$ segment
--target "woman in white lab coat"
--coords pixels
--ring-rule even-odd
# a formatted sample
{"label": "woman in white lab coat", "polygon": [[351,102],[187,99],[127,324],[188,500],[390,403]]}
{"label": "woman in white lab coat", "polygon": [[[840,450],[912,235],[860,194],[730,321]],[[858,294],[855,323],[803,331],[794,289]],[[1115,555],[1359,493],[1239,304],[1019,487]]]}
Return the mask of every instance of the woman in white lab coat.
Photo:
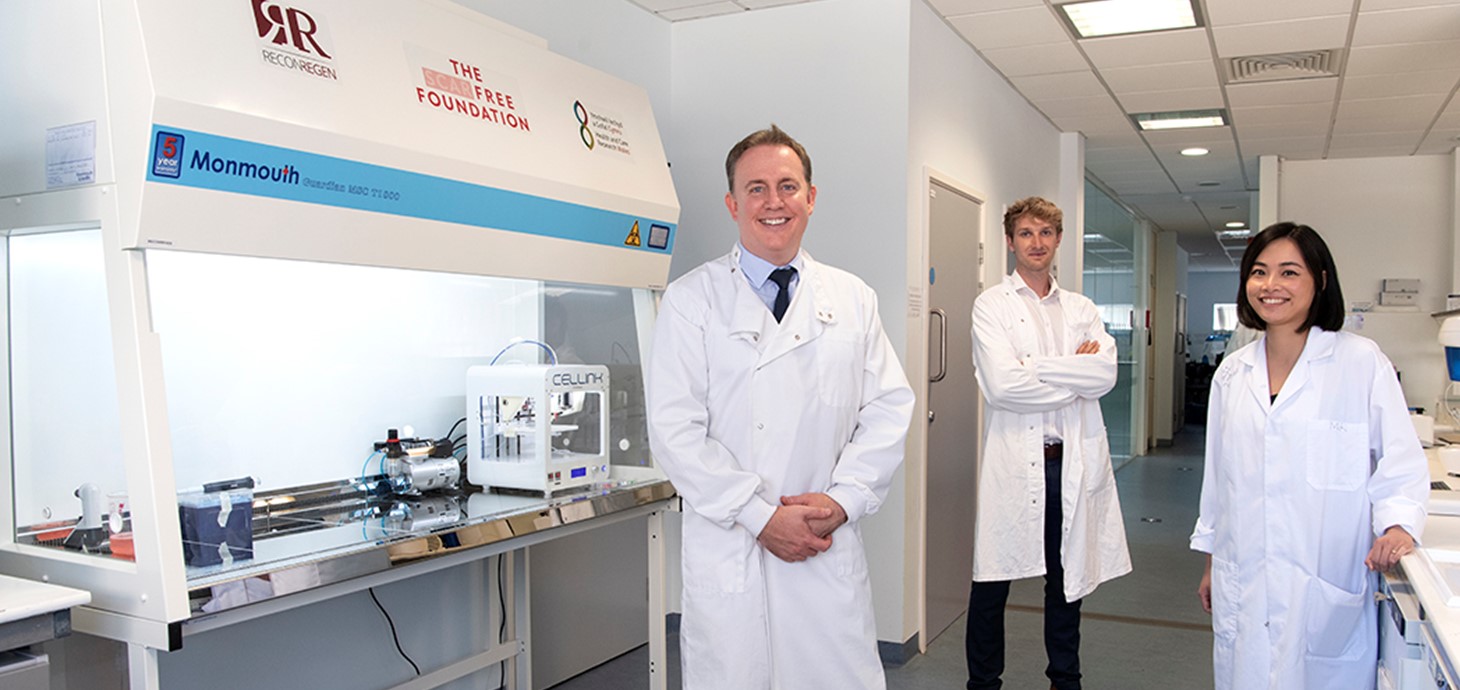
{"label": "woman in white lab coat", "polygon": [[1198,593],[1204,608],[1213,615],[1215,680],[1217,689],[1367,689],[1375,686],[1377,641],[1374,570],[1388,570],[1414,548],[1424,521],[1428,487],[1427,464],[1407,414],[1405,402],[1393,367],[1373,341],[1340,330],[1345,308],[1332,256],[1320,236],[1308,226],[1279,222],[1255,236],[1242,259],[1238,306],[1241,322],[1265,333],[1258,340],[1227,357],[1214,377],[1209,404],[1206,461],[1199,518],[1191,538],[1192,549],[1210,554]]}

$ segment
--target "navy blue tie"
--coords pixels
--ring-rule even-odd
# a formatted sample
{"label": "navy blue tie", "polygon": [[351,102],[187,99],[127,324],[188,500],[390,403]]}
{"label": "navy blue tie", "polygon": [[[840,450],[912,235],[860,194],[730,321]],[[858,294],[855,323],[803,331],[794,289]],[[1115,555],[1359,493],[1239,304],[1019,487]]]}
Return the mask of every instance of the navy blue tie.
{"label": "navy blue tie", "polygon": [[790,299],[790,283],[796,272],[795,267],[786,267],[773,270],[769,277],[779,288],[773,304],[772,312],[777,322],[781,321],[789,305]]}

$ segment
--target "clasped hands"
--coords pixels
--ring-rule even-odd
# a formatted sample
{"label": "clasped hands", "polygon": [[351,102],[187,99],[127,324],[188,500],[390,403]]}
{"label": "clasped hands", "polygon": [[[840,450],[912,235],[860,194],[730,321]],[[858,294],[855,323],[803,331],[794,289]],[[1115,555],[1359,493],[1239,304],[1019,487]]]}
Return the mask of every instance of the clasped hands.
{"label": "clasped hands", "polygon": [[781,497],[781,503],[756,539],[759,543],[777,557],[787,562],[798,562],[803,561],[829,549],[832,544],[831,534],[848,519],[842,506],[825,493],[807,493],[795,496]]}

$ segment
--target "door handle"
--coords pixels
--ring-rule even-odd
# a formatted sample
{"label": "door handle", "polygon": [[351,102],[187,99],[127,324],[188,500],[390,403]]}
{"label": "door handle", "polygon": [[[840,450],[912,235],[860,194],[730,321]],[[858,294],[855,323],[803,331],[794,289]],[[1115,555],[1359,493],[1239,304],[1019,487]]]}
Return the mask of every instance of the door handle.
{"label": "door handle", "polygon": [[938,374],[929,377],[930,382],[935,383],[943,380],[946,376],[947,358],[947,319],[946,314],[942,309],[932,308],[929,315],[938,317],[939,324],[938,347]]}

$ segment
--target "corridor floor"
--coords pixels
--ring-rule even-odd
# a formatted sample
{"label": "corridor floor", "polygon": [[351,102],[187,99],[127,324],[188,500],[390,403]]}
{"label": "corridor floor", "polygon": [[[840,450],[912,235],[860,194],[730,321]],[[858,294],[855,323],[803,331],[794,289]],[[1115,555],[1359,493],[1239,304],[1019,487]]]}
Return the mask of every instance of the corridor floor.
{"label": "corridor floor", "polygon": [[[1155,449],[1148,455],[1131,461],[1116,473],[1134,572],[1103,585],[1083,604],[1081,657],[1085,688],[1092,690],[1198,690],[1212,687],[1211,650],[1212,638],[1208,616],[1200,608],[1195,593],[1204,562],[1200,555],[1188,550],[1187,540],[1195,520],[1202,473],[1203,428],[1191,427],[1176,436],[1172,447]],[[1049,686],[1043,672],[1046,661],[1042,641],[1042,577],[1014,583],[1006,620],[1008,654],[1003,686],[1008,690],[1043,690]],[[944,690],[963,687],[967,678],[964,657],[964,622],[961,617],[928,645],[928,651],[900,667],[887,669],[888,690]],[[647,650],[642,647],[554,687],[558,690],[637,690],[646,686]],[[670,637],[669,688],[680,688],[676,638]]]}

